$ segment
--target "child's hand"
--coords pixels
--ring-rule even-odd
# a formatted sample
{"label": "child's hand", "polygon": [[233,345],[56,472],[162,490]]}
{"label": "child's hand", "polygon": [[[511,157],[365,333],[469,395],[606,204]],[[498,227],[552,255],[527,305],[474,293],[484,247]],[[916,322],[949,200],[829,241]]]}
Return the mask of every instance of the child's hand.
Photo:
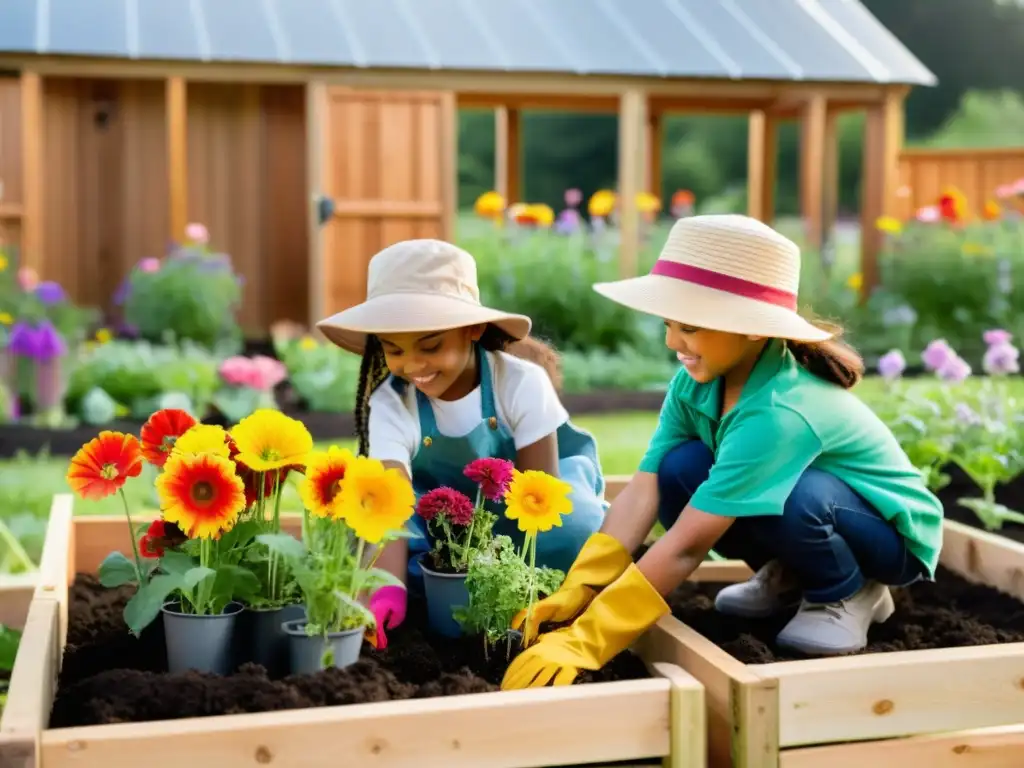
{"label": "child's hand", "polygon": [[376,622],[376,628],[368,628],[365,638],[374,648],[381,649],[387,648],[387,639],[384,629],[393,629],[399,626],[405,619],[407,606],[407,593],[404,587],[390,585],[378,588],[369,599],[368,609],[374,614]]}

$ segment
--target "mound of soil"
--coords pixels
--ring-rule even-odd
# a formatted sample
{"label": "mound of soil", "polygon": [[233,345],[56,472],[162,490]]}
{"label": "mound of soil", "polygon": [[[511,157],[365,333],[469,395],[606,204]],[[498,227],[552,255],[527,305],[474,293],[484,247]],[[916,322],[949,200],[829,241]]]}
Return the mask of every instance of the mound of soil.
{"label": "mound of soil", "polygon": [[[1024,603],[993,588],[970,583],[955,573],[940,567],[935,582],[920,582],[905,588],[892,590],[897,612],[885,623],[873,625],[865,653],[973,646],[1024,641]],[[726,585],[713,583],[687,583],[674,592],[668,600],[674,615],[742,662],[752,664],[797,660],[806,657],[775,647],[774,638],[790,619],[794,612],[763,620],[744,619],[722,615],[713,610],[714,596]]]}
{"label": "mound of soil", "polygon": [[[353,666],[271,680],[262,666],[247,663],[229,677],[195,672],[167,674],[162,629],[158,620],[136,639],[127,632],[121,614],[131,590],[105,589],[91,576],[79,575],[70,593],[68,640],[49,727],[147,721],[465,694],[497,690],[509,661],[519,652],[516,646],[507,659],[503,647],[486,659],[479,637],[453,640],[435,637],[420,629],[426,625],[425,606],[415,600],[410,603],[406,621],[389,635],[388,649],[378,652],[364,644],[362,658]],[[648,678],[645,665],[630,653],[622,653],[598,673],[581,673],[578,683]]]}

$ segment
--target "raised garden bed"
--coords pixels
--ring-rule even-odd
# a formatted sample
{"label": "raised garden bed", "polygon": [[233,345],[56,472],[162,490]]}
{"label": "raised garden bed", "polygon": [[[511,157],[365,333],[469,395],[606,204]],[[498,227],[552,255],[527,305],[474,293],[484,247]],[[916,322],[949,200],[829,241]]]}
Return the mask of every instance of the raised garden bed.
{"label": "raised garden bed", "polygon": [[[355,667],[271,681],[260,667],[222,678],[194,673],[167,675],[153,639],[132,640],[120,622],[119,597],[95,590],[88,578],[110,550],[130,548],[126,524],[120,517],[71,518],[69,499],[66,513],[54,508],[38,590],[32,604],[0,731],[0,765],[110,768],[143,760],[149,768],[218,764],[226,767],[259,764],[334,766],[339,764],[391,766],[442,764],[469,768],[593,764],[656,759],[678,767],[706,765],[703,689],[694,678],[660,659],[675,656],[671,617],[646,634],[638,657],[626,656],[583,684],[564,688],[500,692],[495,684],[502,670],[482,665],[472,649],[459,644],[436,644],[417,629],[415,608],[385,654],[366,651]],[[286,527],[295,529],[299,518],[287,517]],[[250,712],[265,707],[279,711]]]}
{"label": "raised garden bed", "polygon": [[704,584],[686,584],[669,598],[675,615],[686,623],[669,627],[678,643],[674,661],[704,683],[708,708],[710,766],[813,768],[854,768],[890,766],[1016,766],[1024,753],[1024,577],[1024,546],[947,520],[940,572],[934,584],[919,584],[896,592],[897,612],[886,624],[873,627],[867,652],[839,658],[798,660],[774,650],[771,640],[786,620],[754,621],[724,617],[713,611],[713,594],[724,585],[749,578],[749,569],[741,563],[718,563],[704,568]]}

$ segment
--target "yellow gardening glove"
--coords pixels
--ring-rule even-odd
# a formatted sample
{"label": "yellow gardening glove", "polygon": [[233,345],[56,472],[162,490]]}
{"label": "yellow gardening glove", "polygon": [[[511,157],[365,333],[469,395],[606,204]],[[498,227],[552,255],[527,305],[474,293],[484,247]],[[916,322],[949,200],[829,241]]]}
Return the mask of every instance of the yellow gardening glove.
{"label": "yellow gardening glove", "polygon": [[536,635],[540,623],[569,621],[587,606],[600,589],[614,581],[632,562],[632,557],[617,539],[606,534],[598,532],[589,537],[572,565],[559,589],[552,595],[536,603],[531,611],[523,610],[514,617],[511,624],[512,629],[523,631],[525,644],[529,644]]}
{"label": "yellow gardening glove", "polygon": [[508,667],[501,686],[502,690],[572,684],[581,669],[598,670],[670,611],[668,605],[635,565],[630,564],[621,576],[601,592],[571,626],[563,630],[542,635],[536,644],[526,649]]}

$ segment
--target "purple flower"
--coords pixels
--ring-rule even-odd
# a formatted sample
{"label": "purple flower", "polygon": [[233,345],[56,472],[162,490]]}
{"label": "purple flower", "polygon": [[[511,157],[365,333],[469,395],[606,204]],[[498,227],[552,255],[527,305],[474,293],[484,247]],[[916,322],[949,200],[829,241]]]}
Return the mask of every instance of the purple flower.
{"label": "purple flower", "polygon": [[982,422],[981,418],[967,403],[956,403],[955,410],[956,419],[962,426],[979,426]]}
{"label": "purple flower", "polygon": [[878,362],[878,370],[881,376],[887,380],[893,380],[899,378],[906,368],[906,361],[902,353],[895,349],[890,351],[881,357]]}
{"label": "purple flower", "polygon": [[564,195],[565,204],[571,208],[577,208],[582,201],[583,197],[582,191],[576,188],[566,189]]}
{"label": "purple flower", "polygon": [[33,359],[37,361],[46,361],[66,353],[66,346],[63,339],[59,333],[49,321],[45,320],[35,327],[25,322],[18,322],[11,330],[8,342],[8,348],[10,352],[16,355]]}
{"label": "purple flower", "polygon": [[1010,374],[1019,372],[1019,350],[1007,341],[992,343],[988,348],[983,357],[983,369],[990,375],[996,376]]}
{"label": "purple flower", "polygon": [[581,218],[579,213],[574,209],[565,209],[559,213],[555,223],[555,231],[559,234],[569,235],[575,232],[580,228]]}
{"label": "purple flower", "polygon": [[1001,329],[992,329],[984,332],[983,339],[986,344],[990,346],[1009,343],[1012,339],[1012,334],[1005,330]]}
{"label": "purple flower", "polygon": [[52,281],[39,282],[35,289],[36,296],[43,304],[50,305],[54,305],[62,303],[66,301],[67,297],[65,292],[59,283]]}
{"label": "purple flower", "polygon": [[950,360],[957,357],[955,352],[944,339],[937,339],[929,343],[921,356],[923,363],[928,370],[937,371],[945,365]]}
{"label": "purple flower", "polygon": [[956,383],[962,382],[971,375],[972,370],[969,364],[954,353],[947,358],[937,370],[939,377],[947,382]]}

